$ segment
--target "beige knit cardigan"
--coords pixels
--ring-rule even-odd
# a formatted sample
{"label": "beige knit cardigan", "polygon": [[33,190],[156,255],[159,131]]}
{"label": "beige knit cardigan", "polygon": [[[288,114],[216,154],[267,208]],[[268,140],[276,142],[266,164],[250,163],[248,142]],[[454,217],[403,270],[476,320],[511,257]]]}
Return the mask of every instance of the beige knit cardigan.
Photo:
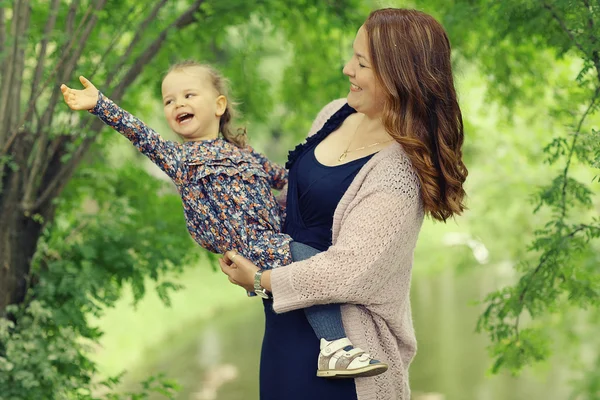
{"label": "beige knit cardigan", "polygon": [[[309,307],[316,304],[342,303],[342,318],[347,335],[355,345],[367,350],[376,358],[388,363],[391,367],[386,373],[373,377],[356,379],[358,400],[410,400],[408,368],[416,352],[416,341],[413,327],[409,294],[414,250],[424,216],[419,182],[411,163],[399,144],[395,143],[377,153],[361,169],[340,201],[334,213],[332,236],[333,244],[329,249],[309,259],[272,270],[271,281],[274,300],[274,311],[278,313]],[[345,103],[345,99],[339,99],[327,105],[314,122],[310,135],[321,128],[326,120]]]}

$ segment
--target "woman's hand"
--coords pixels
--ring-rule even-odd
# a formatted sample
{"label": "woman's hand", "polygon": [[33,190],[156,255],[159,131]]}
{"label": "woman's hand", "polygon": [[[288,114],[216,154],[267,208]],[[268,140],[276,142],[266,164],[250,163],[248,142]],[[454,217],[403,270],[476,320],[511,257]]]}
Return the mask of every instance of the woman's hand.
{"label": "woman's hand", "polygon": [[65,103],[73,110],[91,110],[96,106],[98,99],[98,89],[88,80],[84,77],[80,75],[79,79],[85,89],[81,90],[72,89],[63,84],[62,84],[60,88],[64,98]]}
{"label": "woman's hand", "polygon": [[[222,270],[228,277],[230,282],[244,288],[249,292],[254,292],[254,275],[260,268],[255,265],[250,261],[235,251],[227,251],[219,261]],[[262,286],[270,291],[270,287]],[[263,283],[265,283],[264,274],[263,275]]]}

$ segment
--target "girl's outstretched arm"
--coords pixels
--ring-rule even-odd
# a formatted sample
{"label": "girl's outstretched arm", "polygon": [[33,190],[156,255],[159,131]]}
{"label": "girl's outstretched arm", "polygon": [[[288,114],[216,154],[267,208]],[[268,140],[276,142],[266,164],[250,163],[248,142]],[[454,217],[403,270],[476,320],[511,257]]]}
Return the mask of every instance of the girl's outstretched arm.
{"label": "girl's outstretched arm", "polygon": [[73,110],[87,110],[98,117],[107,125],[111,127],[126,137],[145,155],[163,170],[174,182],[181,178],[181,174],[178,174],[183,158],[183,146],[175,142],[164,140],[160,135],[134,116],[121,108],[105,96],[88,80],[81,75],[79,79],[83,86],[83,90],[72,89],[63,84],[61,89],[66,104]]}

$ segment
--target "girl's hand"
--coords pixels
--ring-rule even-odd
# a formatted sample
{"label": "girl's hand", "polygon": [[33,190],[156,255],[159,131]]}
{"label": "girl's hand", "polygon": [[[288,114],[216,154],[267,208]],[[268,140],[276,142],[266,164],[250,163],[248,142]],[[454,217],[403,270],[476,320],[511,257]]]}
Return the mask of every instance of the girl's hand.
{"label": "girl's hand", "polygon": [[91,110],[96,106],[98,99],[98,89],[88,80],[84,77],[80,75],[79,79],[85,89],[81,90],[72,89],[63,84],[62,84],[60,88],[64,98],[65,103],[73,110]]}

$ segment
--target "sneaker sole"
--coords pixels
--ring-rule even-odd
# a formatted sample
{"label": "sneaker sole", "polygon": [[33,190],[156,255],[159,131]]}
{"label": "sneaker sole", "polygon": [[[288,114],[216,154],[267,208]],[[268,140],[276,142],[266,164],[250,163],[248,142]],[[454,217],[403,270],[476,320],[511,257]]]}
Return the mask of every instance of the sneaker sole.
{"label": "sneaker sole", "polygon": [[369,377],[378,375],[383,373],[387,371],[388,366],[384,364],[373,364],[367,366],[355,369],[349,370],[317,370],[317,376],[320,377],[334,379],[352,378],[361,377]]}

